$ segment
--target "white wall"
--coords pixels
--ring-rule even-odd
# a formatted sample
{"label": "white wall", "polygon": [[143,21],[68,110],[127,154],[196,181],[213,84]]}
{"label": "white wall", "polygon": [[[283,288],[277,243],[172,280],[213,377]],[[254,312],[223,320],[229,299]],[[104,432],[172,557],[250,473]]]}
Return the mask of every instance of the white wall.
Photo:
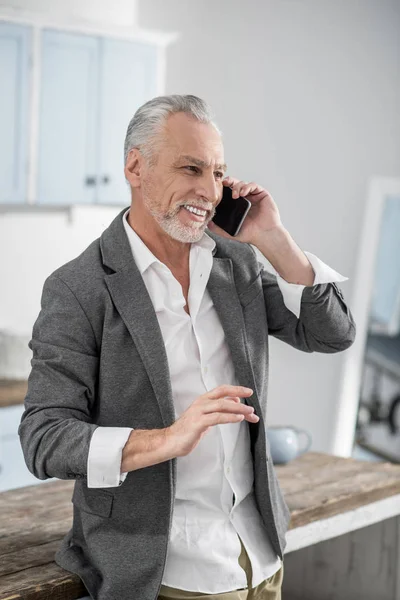
{"label": "white wall", "polygon": [[[27,335],[31,333],[33,323],[40,309],[40,297],[44,281],[51,272],[66,262],[76,257],[95,239],[99,236],[123,207],[75,205],[64,211],[45,211],[40,206],[38,211],[0,213],[0,280],[2,284],[2,292],[0,296],[0,330],[5,329],[18,334]],[[130,206],[130,196],[127,190],[126,206]]]}
{"label": "white wall", "polygon": [[108,25],[123,26],[134,26],[136,23],[136,0],[24,0],[3,0],[0,4],[0,11],[2,8],[11,9],[17,13],[23,11],[31,11],[51,17],[85,20],[95,23],[104,23]]}
{"label": "white wall", "polygon": [[[284,224],[302,249],[312,252],[350,280],[339,285],[351,309],[358,244],[369,178],[373,175],[396,177],[400,171],[400,3],[396,0],[247,0],[199,0],[192,2],[177,0],[143,0],[138,2],[138,25],[182,32],[181,39],[167,50],[166,93],[192,93],[205,98],[214,108],[216,119],[224,133],[226,156],[230,174],[249,181],[256,180],[270,191],[278,205]],[[290,423],[310,430],[314,439],[313,450],[332,451],[340,435],[337,416],[339,384],[345,354],[305,354],[271,338],[269,405],[270,424]]]}

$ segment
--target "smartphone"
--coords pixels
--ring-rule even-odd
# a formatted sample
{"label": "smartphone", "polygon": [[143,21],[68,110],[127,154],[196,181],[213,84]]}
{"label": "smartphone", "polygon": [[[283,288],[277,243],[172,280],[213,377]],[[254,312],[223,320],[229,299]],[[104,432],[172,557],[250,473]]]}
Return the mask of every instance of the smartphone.
{"label": "smartphone", "polygon": [[222,199],[216,208],[216,211],[213,220],[214,223],[223,229],[232,236],[236,236],[239,232],[246,216],[251,207],[251,202],[244,197],[232,198],[232,190],[229,186],[224,186]]}

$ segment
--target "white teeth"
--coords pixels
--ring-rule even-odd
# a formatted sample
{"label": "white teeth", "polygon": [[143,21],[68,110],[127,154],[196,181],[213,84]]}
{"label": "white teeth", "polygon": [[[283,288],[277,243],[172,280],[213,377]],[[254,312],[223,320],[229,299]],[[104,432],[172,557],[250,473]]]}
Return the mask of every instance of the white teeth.
{"label": "white teeth", "polygon": [[189,206],[185,206],[186,209],[191,212],[200,216],[205,216],[207,212],[207,211],[196,208]]}

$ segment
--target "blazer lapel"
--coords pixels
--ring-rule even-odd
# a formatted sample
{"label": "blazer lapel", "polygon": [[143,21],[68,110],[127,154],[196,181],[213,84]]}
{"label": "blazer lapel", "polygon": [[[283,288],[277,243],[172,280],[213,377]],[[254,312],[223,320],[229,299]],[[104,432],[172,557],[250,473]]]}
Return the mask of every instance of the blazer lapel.
{"label": "blazer lapel", "polygon": [[168,362],[162,335],[153,305],[137,266],[133,261],[131,266],[114,274],[107,275],[105,279],[112,298],[137,348],[152,385],[154,393],[159,405],[165,428],[175,422],[175,415]]}
{"label": "blazer lapel", "polygon": [[[213,261],[213,265],[207,287],[224,330],[226,341],[230,349],[235,372],[239,385],[245,386],[253,389],[254,393],[252,398],[256,396],[255,382],[246,347],[246,339],[245,326],[241,304],[238,295],[234,280],[232,262],[230,258],[220,258],[214,257]],[[253,405],[252,401],[246,399],[244,403]]]}

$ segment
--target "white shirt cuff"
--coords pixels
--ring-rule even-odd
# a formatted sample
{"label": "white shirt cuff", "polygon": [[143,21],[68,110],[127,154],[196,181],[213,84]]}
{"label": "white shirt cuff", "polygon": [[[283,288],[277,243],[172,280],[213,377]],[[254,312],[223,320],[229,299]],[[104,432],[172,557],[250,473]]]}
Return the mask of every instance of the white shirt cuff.
{"label": "white shirt cuff", "polygon": [[[306,285],[290,283],[283,279],[269,261],[265,260],[268,264],[267,270],[275,274],[277,278],[277,282],[282,294],[285,306],[299,318],[301,306],[302,293]],[[311,252],[303,251],[309,260],[314,270],[315,274],[313,285],[334,282],[342,282],[349,279],[347,277],[343,276],[339,273],[327,265]]]}
{"label": "white shirt cuff", "polygon": [[99,426],[95,430],[92,436],[90,444],[87,465],[87,484],[89,488],[110,487],[115,487],[121,485],[125,479],[128,472],[121,473],[122,451],[133,429],[128,427],[109,427]]}

